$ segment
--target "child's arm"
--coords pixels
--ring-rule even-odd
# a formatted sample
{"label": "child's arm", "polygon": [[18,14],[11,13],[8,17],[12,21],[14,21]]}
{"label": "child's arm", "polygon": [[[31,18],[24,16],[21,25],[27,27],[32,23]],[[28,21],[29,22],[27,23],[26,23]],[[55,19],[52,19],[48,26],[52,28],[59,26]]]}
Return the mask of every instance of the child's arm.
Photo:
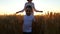
{"label": "child's arm", "polygon": [[36,30],[36,26],[37,24],[35,20],[33,20],[32,25],[33,30]]}
{"label": "child's arm", "polygon": [[22,18],[22,26],[24,21]]}

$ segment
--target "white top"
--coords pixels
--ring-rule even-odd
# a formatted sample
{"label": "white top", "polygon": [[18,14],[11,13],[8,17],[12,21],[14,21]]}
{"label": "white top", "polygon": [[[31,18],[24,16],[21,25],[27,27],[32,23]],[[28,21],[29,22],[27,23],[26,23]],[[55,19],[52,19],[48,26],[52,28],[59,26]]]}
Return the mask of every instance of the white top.
{"label": "white top", "polygon": [[25,7],[29,5],[33,8],[34,8],[34,3],[30,2],[30,4],[28,1],[26,4],[25,2]]}
{"label": "white top", "polygon": [[20,11],[24,11],[26,6],[30,5],[34,11],[38,11],[35,9],[34,3],[30,2],[26,2],[23,10]]}
{"label": "white top", "polygon": [[34,16],[32,15],[29,16],[25,15],[24,18],[23,28],[23,32],[32,32],[32,21],[34,20]]}

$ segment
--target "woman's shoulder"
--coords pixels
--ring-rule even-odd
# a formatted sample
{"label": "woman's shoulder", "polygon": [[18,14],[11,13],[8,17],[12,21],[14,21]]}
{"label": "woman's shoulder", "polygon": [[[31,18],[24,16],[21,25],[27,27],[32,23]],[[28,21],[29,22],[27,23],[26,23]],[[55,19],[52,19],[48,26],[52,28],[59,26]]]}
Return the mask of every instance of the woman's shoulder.
{"label": "woman's shoulder", "polygon": [[[27,4],[28,4],[28,2],[24,3]],[[30,3],[35,4],[33,2]]]}
{"label": "woman's shoulder", "polygon": [[31,4],[34,5],[33,1]]}
{"label": "woman's shoulder", "polygon": [[35,4],[33,2],[30,3]]}
{"label": "woman's shoulder", "polygon": [[29,2],[24,3],[27,4]]}

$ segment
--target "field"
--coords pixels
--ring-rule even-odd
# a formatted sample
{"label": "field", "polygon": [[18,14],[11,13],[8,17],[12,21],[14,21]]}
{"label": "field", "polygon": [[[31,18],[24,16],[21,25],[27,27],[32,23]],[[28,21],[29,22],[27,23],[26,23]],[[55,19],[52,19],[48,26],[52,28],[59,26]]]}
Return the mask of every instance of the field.
{"label": "field", "polygon": [[[43,15],[43,16],[41,15],[37,16],[39,15],[35,16],[36,22],[38,24],[34,24],[33,22],[33,34],[60,34],[60,13],[57,13],[53,14],[47,15],[49,14],[45,15]],[[0,34],[22,34],[22,25],[23,23],[22,22],[23,16],[19,15],[6,15],[2,16],[1,14],[0,19]]]}

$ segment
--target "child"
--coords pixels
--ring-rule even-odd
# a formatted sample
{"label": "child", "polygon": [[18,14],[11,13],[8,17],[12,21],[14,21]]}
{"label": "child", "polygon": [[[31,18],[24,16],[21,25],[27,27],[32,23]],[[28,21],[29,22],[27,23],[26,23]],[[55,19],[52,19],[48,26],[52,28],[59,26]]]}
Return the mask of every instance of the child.
{"label": "child", "polygon": [[43,12],[41,11],[39,11],[35,9],[34,4],[33,2],[32,4],[32,0],[26,0],[29,2],[25,3],[24,9],[18,12],[15,13],[23,12],[25,9],[26,14],[23,19],[24,19],[23,28],[23,34],[32,34],[32,22],[36,21],[34,20],[33,11],[39,12]]}
{"label": "child", "polygon": [[[25,3],[24,9],[18,12],[15,13],[23,12],[26,8],[27,6],[31,6],[33,10],[34,11],[38,12],[42,12],[44,11],[39,11],[35,9],[34,2],[33,4],[32,0],[26,0],[29,1]],[[33,13],[33,12],[32,11],[32,13]]]}
{"label": "child", "polygon": [[32,24],[35,20],[34,21],[34,16],[32,14],[32,7],[26,7],[26,11],[25,9],[26,13],[26,14],[23,19],[24,19],[23,28],[23,34],[32,34]]}

